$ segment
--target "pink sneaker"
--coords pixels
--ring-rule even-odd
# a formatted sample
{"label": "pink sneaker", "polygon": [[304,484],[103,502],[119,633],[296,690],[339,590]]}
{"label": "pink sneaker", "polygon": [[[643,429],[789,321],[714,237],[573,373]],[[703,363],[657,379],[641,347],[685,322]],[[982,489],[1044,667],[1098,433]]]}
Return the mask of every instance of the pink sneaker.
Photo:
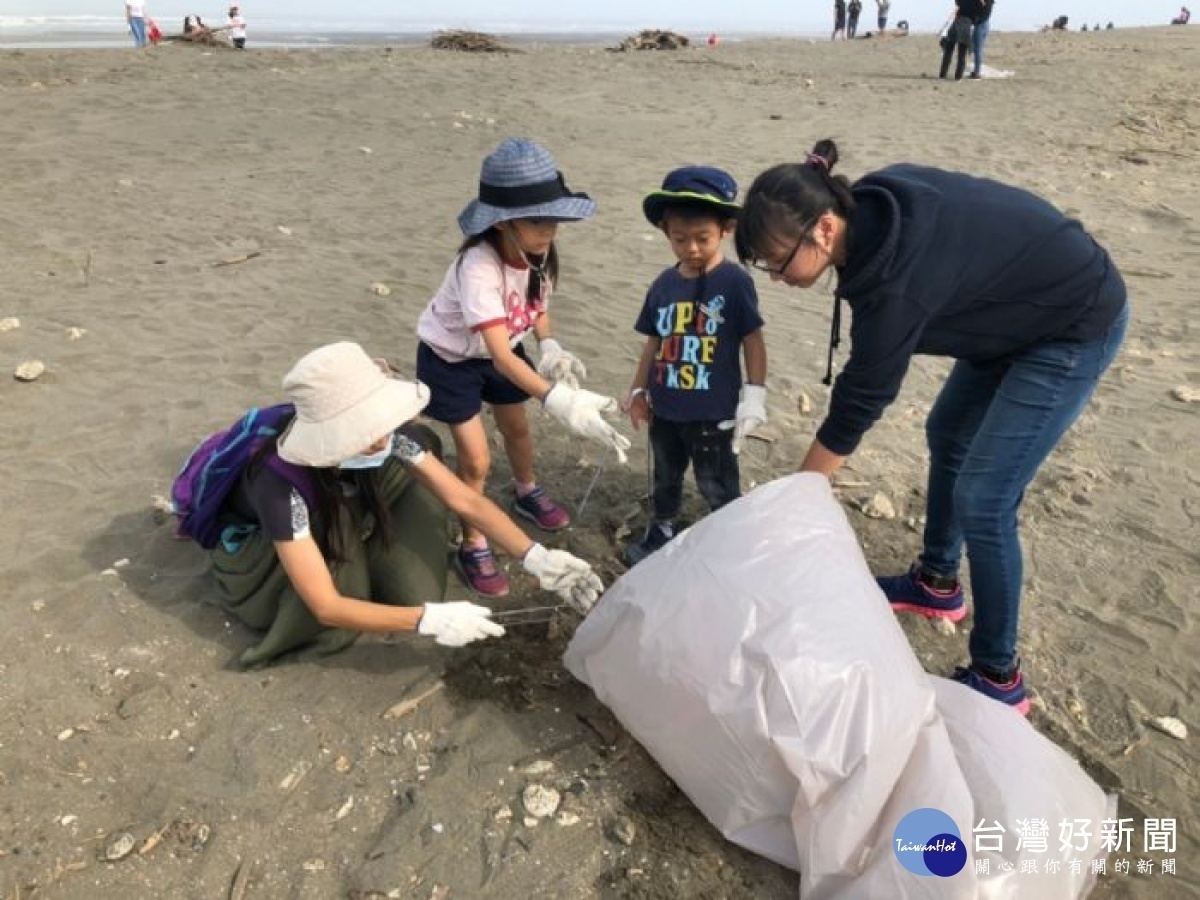
{"label": "pink sneaker", "polygon": [[538,527],[546,531],[556,531],[567,527],[570,523],[570,515],[564,507],[550,498],[541,487],[535,487],[529,494],[516,497],[514,504],[515,511],[524,517],[535,522]]}
{"label": "pink sneaker", "polygon": [[485,597],[503,597],[509,594],[509,583],[503,572],[499,570],[492,552],[489,546],[472,547],[461,545],[455,555],[456,565],[466,585],[474,592]]}

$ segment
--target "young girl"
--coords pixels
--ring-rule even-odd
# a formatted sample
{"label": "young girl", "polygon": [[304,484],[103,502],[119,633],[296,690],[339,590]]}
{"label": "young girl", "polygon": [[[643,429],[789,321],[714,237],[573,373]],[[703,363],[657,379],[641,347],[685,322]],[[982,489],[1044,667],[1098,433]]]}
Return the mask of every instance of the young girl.
{"label": "young girl", "polygon": [[910,572],[878,579],[894,610],[959,621],[967,614],[958,571],[966,548],[975,613],[969,644],[970,665],[958,669],[953,678],[1025,713],[1030,705],[1016,652],[1023,566],[1017,515],[1025,491],[1041,465],[1082,411],[1121,344],[1129,314],[1124,283],[1109,254],[1076,222],[1039,197],[1018,188],[969,175],[910,164],[894,164],[851,183],[832,171],[839,158],[834,141],[819,141],[804,163],[780,164],[759,175],[751,187],[735,234],[739,256],[788,286],[808,289],[832,268],[837,274],[830,355],[837,340],[842,298],[853,310],[850,358],[834,383],[828,412],[802,463],[801,470],[833,475],[897,394],[914,353],[942,356],[956,360],[925,423],[930,456],[923,551]]}
{"label": "young girl", "polygon": [[[558,221],[577,221],[592,216],[596,205],[586,194],[569,192],[550,153],[533,141],[509,137],[483,161],[478,197],[462,211],[457,222],[466,237],[439,290],[419,318],[417,377],[432,389],[427,415],[448,425],[455,443],[458,475],[468,485],[482,494],[491,463],[488,438],[481,414],[483,402],[489,404],[503,440],[515,482],[515,511],[549,532],[567,527],[570,514],[537,485],[533,465],[533,443],[524,404],[531,396],[540,399],[548,412],[576,433],[614,448],[622,460],[630,442],[601,419],[601,412],[616,410],[616,400],[578,389],[578,379],[586,374],[582,363],[553,339],[546,305],[557,278],[558,258],[554,242]],[[490,598],[508,593],[507,578],[497,567],[487,540],[471,522],[462,521],[463,539],[456,558],[465,580],[474,591]],[[520,343],[531,330],[539,339],[540,357],[536,371]]]}
{"label": "young girl", "polygon": [[222,607],[248,625],[266,631],[261,641],[241,655],[243,665],[261,665],[292,649],[315,642],[326,653],[347,647],[360,632],[416,631],[450,647],[504,634],[487,607],[465,602],[443,602],[447,568],[445,548],[447,511],[462,515],[516,557],[542,585],[585,614],[604,587],[585,561],[532,542],[503,511],[458,480],[439,460],[436,435],[410,423],[429,399],[425,386],[388,377],[358,344],[343,342],[320,347],[303,357],[284,378],[283,390],[295,409],[294,417],[277,439],[268,440],[252,458],[221,512],[222,539],[210,556]]}

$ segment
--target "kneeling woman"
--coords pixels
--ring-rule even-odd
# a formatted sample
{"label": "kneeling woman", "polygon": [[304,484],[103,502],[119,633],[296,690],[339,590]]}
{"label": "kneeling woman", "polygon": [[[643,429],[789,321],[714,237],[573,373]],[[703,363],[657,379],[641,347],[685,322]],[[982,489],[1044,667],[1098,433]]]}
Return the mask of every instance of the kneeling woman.
{"label": "kneeling woman", "polygon": [[261,642],[240,656],[244,666],[263,664],[288,651],[314,642],[326,653],[346,648],[361,632],[417,631],[451,647],[505,633],[486,607],[466,602],[442,603],[447,573],[447,519],[450,511],[470,522],[521,563],[542,584],[586,614],[604,587],[587,563],[563,551],[549,550],[534,542],[492,502],[463,484],[436,456],[436,435],[420,426],[404,425],[423,409],[430,395],[424,384],[389,378],[358,344],[344,342],[321,347],[301,359],[283,381],[284,392],[297,411],[291,425],[257,451],[224,508],[230,524],[211,558],[224,608],[247,625],[268,632]]}

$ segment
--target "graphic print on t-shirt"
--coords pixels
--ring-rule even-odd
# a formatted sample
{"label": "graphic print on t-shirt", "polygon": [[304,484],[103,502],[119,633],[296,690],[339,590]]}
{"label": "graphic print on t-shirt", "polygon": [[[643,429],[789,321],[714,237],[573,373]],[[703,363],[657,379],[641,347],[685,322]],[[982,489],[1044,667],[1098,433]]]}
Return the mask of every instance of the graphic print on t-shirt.
{"label": "graphic print on t-shirt", "polygon": [[293,539],[298,540],[308,538],[310,534],[310,527],[308,509],[304,499],[297,490],[293,487],[290,494],[291,526]]}
{"label": "graphic print on t-shirt", "polygon": [[521,339],[533,328],[537,317],[542,313],[544,308],[535,301],[531,303],[525,299],[525,288],[510,287],[504,299],[506,312],[506,322],[510,342]]}
{"label": "graphic print on t-shirt", "polygon": [[656,311],[656,329],[661,339],[652,376],[655,383],[672,389],[708,391],[711,386],[711,367],[715,357],[718,344],[718,330],[723,321],[724,296],[719,295],[700,305],[692,301],[678,301],[662,307]]}

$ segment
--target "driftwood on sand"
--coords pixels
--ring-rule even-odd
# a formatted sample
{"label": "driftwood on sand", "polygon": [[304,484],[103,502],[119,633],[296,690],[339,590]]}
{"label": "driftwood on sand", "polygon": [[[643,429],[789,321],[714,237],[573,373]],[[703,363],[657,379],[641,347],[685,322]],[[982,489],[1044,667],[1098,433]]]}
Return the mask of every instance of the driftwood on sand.
{"label": "driftwood on sand", "polygon": [[515,52],[512,48],[505,46],[495,36],[485,33],[462,30],[448,30],[437,32],[431,40],[431,47],[435,49],[460,51],[461,52]]}
{"label": "driftwood on sand", "polygon": [[199,31],[193,31],[185,34],[169,35],[164,37],[164,41],[195,44],[203,46],[233,49],[233,45],[226,32],[226,28],[220,29],[206,29]]}
{"label": "driftwood on sand", "polygon": [[618,46],[608,49],[615,52],[621,52],[635,50],[671,50],[689,47],[690,41],[686,36],[670,31],[654,29],[647,29],[625,39]]}

